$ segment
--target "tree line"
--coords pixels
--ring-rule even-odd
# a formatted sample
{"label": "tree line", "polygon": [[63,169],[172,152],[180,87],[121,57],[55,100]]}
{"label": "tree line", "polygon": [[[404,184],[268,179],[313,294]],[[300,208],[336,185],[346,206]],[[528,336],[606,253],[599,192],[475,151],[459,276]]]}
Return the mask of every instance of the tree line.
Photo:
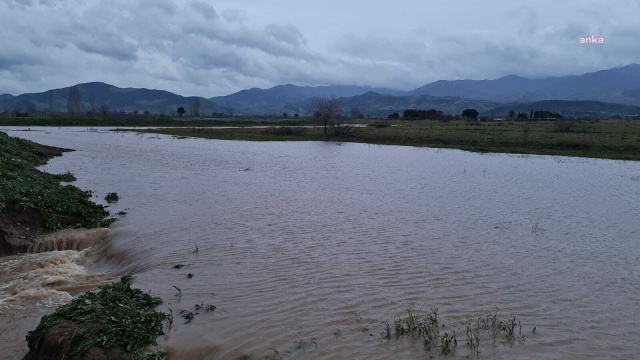
{"label": "tree line", "polygon": [[[443,120],[445,121],[465,119],[470,120],[480,120],[485,121],[491,119],[488,117],[479,117],[479,112],[475,109],[469,108],[463,110],[460,115],[451,115],[435,109],[426,110],[416,109],[406,109],[401,116],[397,111],[388,115],[388,119],[397,120],[401,118],[404,120]],[[546,110],[540,110],[536,111],[532,110],[529,114],[522,112],[509,111],[506,118],[508,120],[552,120],[563,119],[563,116]]]}

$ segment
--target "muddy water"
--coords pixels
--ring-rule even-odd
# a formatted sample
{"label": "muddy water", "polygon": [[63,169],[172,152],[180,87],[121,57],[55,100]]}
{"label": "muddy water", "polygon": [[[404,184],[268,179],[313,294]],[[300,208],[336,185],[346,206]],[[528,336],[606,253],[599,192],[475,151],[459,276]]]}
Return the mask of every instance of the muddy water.
{"label": "muddy water", "polygon": [[[41,131],[8,133],[46,144],[77,149],[43,167],[46,171],[75,173],[78,187],[95,190],[100,197],[115,190],[122,198],[111,210],[127,210],[128,216],[114,225],[105,244],[59,256],[78,259],[70,277],[93,276],[114,277],[123,272],[135,272],[135,285],[165,299],[175,314],[198,303],[217,305],[215,312],[198,314],[190,324],[175,323],[165,343],[174,359],[234,359],[245,354],[259,359],[276,351],[286,359],[358,359],[425,358],[421,344],[410,339],[383,340],[384,321],[392,320],[410,305],[439,308],[440,321],[452,330],[463,326],[466,318],[498,308],[505,317],[513,312],[522,323],[525,340],[510,347],[481,344],[480,359],[525,359],[640,358],[640,184],[640,163],[558,157],[494,155],[405,147],[306,142],[267,143],[180,139],[164,136],[48,128]],[[7,320],[0,322],[0,336],[4,339],[19,339],[38,320],[28,314],[51,311],[44,299],[26,300],[1,310]],[[459,346],[454,358],[466,357],[465,336],[459,334]],[[22,266],[8,269],[28,276],[29,258]],[[51,300],[67,301],[63,293]],[[173,286],[181,288],[181,298]]]}

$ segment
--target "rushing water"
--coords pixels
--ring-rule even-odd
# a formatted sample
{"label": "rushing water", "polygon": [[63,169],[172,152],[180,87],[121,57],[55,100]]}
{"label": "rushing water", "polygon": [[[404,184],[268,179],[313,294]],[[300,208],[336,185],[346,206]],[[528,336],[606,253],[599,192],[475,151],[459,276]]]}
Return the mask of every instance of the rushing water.
{"label": "rushing water", "polygon": [[[480,359],[640,358],[640,162],[631,162],[542,156],[484,155],[453,150],[322,142],[252,142],[182,139],[158,135],[48,128],[30,132],[8,131],[12,135],[49,145],[78,149],[52,161],[42,169],[56,173],[71,171],[79,180],[74,184],[102,196],[115,190],[122,198],[111,210],[127,210],[127,217],[113,225],[108,239],[86,250],[25,255],[0,259],[2,276],[11,273],[11,285],[2,277],[0,290],[38,278],[30,269],[48,258],[61,258],[58,277],[74,285],[70,289],[33,280],[32,287],[49,289],[51,298],[29,297],[0,306],[0,340],[21,340],[53,303],[69,301],[66,293],[77,294],[82,284],[90,288],[129,272],[135,273],[135,286],[165,299],[177,320],[165,341],[173,359],[234,359],[247,354],[259,359],[276,349],[283,358],[362,359],[425,358],[423,345],[408,338],[383,340],[384,321],[391,321],[410,305],[439,308],[440,321],[450,330],[461,328],[455,359],[471,353],[466,347],[465,322],[468,317],[498,309],[504,317],[514,313],[522,323],[525,340],[510,347],[481,344]],[[199,313],[190,324],[183,324],[177,313],[200,303],[217,305],[215,312]],[[19,343],[16,351],[22,356],[26,347]]]}

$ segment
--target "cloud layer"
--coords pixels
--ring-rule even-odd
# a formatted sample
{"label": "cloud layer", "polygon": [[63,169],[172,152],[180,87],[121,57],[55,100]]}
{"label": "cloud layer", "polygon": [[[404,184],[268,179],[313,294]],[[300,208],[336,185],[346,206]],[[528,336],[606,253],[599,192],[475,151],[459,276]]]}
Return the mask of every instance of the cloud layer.
{"label": "cloud layer", "polygon": [[[103,81],[119,86],[159,88],[187,95],[211,96],[228,94],[244,88],[272,86],[287,83],[306,85],[351,84],[411,89],[439,79],[474,78],[494,78],[510,74],[535,77],[574,74],[640,61],[640,33],[635,16],[640,10],[638,1],[614,0],[571,0],[558,5],[550,0],[541,0],[534,5],[512,1],[491,1],[491,6],[471,0],[461,1],[454,6],[443,0],[430,2],[399,0],[392,9],[372,9],[370,2],[355,0],[349,4],[331,0],[302,9],[297,1],[281,0],[269,5],[259,1],[149,0],[0,0],[0,93],[37,92],[82,82]],[[605,45],[579,45],[579,38],[593,35],[605,37]]]}

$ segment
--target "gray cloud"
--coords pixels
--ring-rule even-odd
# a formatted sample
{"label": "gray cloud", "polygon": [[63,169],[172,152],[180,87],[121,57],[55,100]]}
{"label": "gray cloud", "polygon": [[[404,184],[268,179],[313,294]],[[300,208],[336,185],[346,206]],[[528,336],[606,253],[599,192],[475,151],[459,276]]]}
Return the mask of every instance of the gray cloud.
{"label": "gray cloud", "polygon": [[56,4],[55,0],[2,0],[2,2],[6,4],[10,9],[16,9],[16,8],[24,10],[25,9],[37,5],[49,6],[53,6]]}
{"label": "gray cloud", "polygon": [[227,22],[232,23],[236,22],[240,23],[244,22],[247,16],[247,15],[246,11],[238,9],[225,9],[222,14],[222,15]]}
{"label": "gray cloud", "polygon": [[[329,0],[325,3],[302,3],[289,0],[267,3],[256,0],[231,1],[187,0],[0,0],[0,73],[2,77],[0,92],[18,93],[40,91],[87,81],[104,81],[120,86],[140,86],[164,89],[188,95],[215,96],[253,87],[268,87],[284,83],[307,85],[350,84],[381,86],[410,89],[438,79],[475,78],[494,78],[513,73],[533,77],[581,73],[639,61],[640,36],[634,15],[640,7],[635,0],[569,0],[560,4],[552,0],[534,2],[495,0],[481,3],[469,0],[461,0],[454,6],[445,0],[426,2],[403,0],[386,7],[372,7],[363,0],[345,1]],[[578,43],[579,36],[605,36],[605,45],[588,47]]]}
{"label": "gray cloud", "polygon": [[205,19],[212,20],[218,17],[217,13],[213,7],[213,6],[209,5],[208,3],[200,1],[195,1],[190,4],[190,5],[194,11],[204,17]]}
{"label": "gray cloud", "polygon": [[266,33],[270,35],[272,39],[289,44],[297,48],[299,48],[305,44],[306,40],[302,34],[299,29],[291,25],[280,25],[270,24],[265,29]]}

